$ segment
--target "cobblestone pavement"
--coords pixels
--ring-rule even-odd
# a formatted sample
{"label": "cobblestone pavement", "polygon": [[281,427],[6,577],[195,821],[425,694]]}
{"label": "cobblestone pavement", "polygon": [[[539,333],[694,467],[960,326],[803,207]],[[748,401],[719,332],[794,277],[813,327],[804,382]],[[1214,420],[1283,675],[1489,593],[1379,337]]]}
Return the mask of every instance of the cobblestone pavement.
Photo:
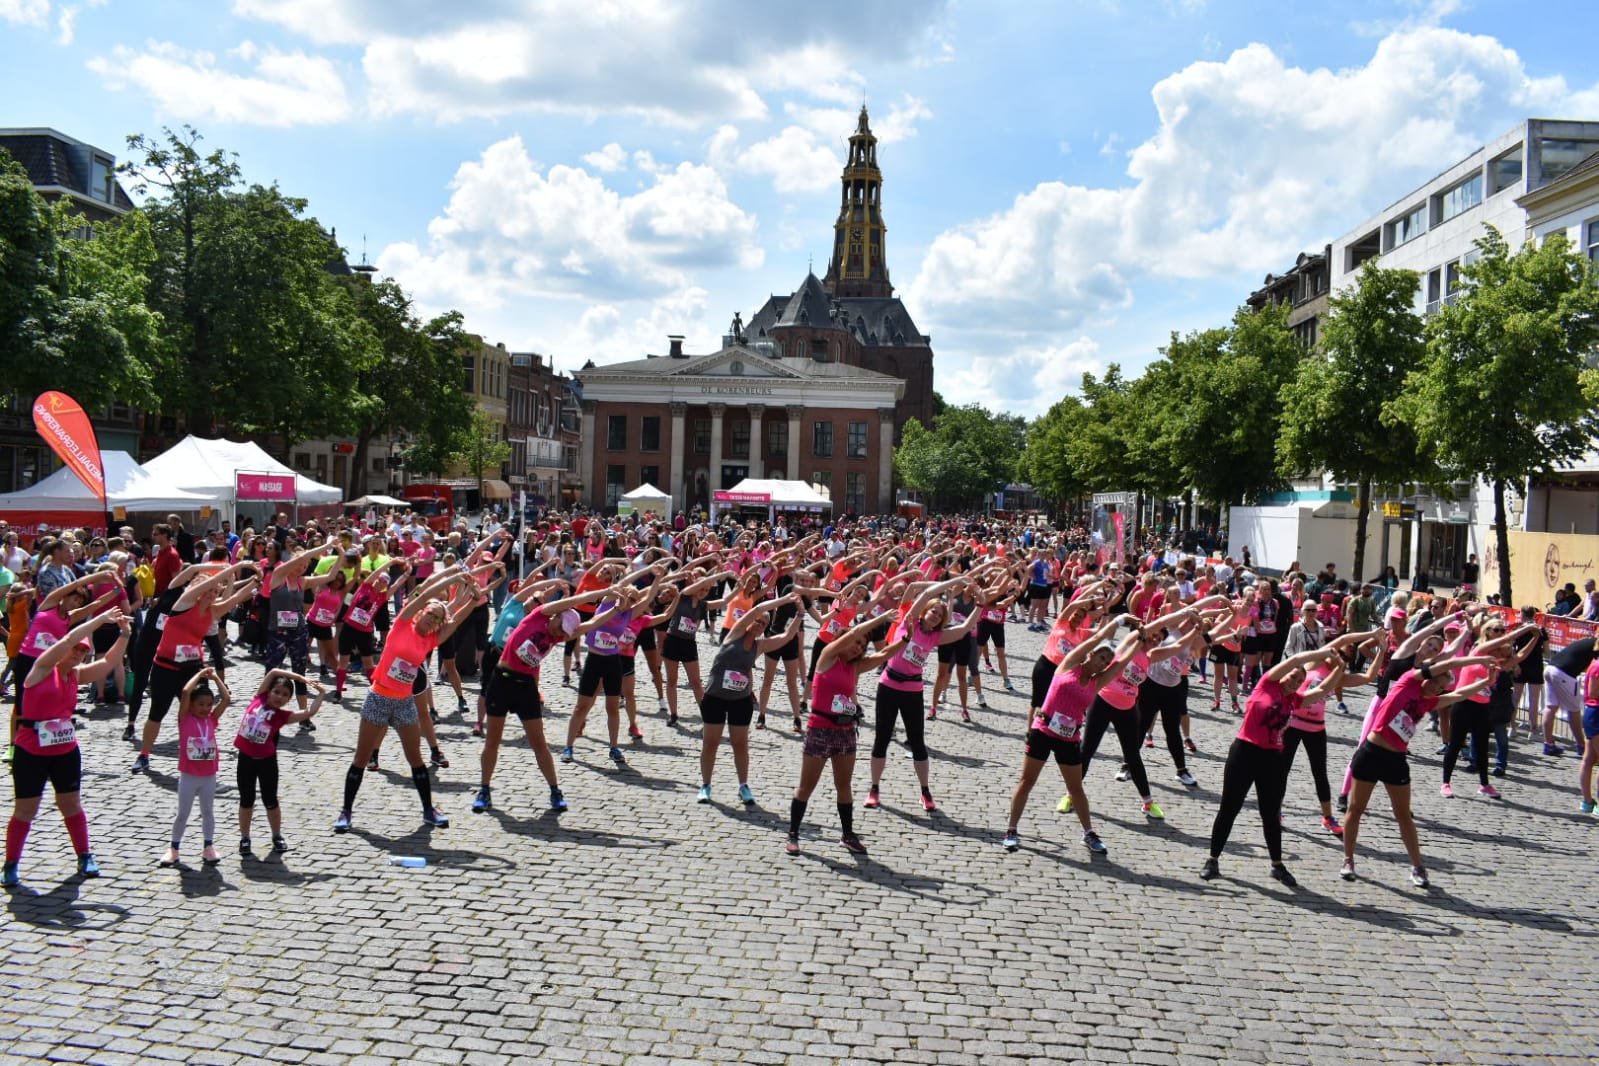
{"label": "cobblestone pavement", "polygon": [[[1395,826],[1380,799],[1362,834],[1361,881],[1340,882],[1338,843],[1321,830],[1303,754],[1290,784],[1285,847],[1302,887],[1292,892],[1271,881],[1252,804],[1240,818],[1217,882],[1197,879],[1235,721],[1193,696],[1196,791],[1177,784],[1163,746],[1146,753],[1166,822],[1146,822],[1131,785],[1115,783],[1114,739],[1087,781],[1109,857],[1095,860],[1080,845],[1075,817],[1056,814],[1052,769],[1035,792],[1015,855],[999,848],[1027,707],[985,675],[992,707],[965,726],[949,711],[929,727],[938,814],[921,812],[910,764],[895,746],[880,810],[855,812],[868,857],[841,849],[830,780],[815,795],[800,858],[781,853],[800,744],[784,727],[752,734],[754,809],[738,804],[729,751],[718,761],[715,804],[696,805],[698,716],[670,729],[648,698],[644,742],[629,746],[626,771],[610,768],[599,714],[562,780],[572,809],[556,817],[524,739],[503,751],[491,814],[470,814],[479,747],[447,699],[440,733],[454,766],[437,774],[437,799],[453,820],[448,830],[424,830],[393,737],[363,789],[350,835],[329,832],[355,731],[357,699],[326,710],[317,734],[282,744],[287,855],[238,858],[231,765],[224,763],[219,800],[219,868],[157,869],[175,806],[175,730],[170,719],[150,777],[130,777],[118,711],[88,716],[84,797],[104,878],[80,882],[54,810],[41,812],[1,934],[0,1054],[6,1061],[137,1062],[712,1062],[1125,1063],[1592,1062],[1599,1048],[1596,882],[1599,821],[1577,814],[1572,758],[1549,759],[1518,742],[1500,804],[1477,799],[1470,775],[1452,802],[1437,795],[1438,759],[1416,756],[1416,808],[1434,888],[1412,890]],[[1013,674],[1021,691],[1041,639],[1012,624]],[[547,679],[553,736],[563,736],[574,693]],[[1334,717],[1331,758],[1341,770],[1357,720]],[[237,691],[254,686],[261,668],[241,660],[231,672]],[[389,854],[426,856],[425,870],[388,866]],[[855,774],[858,804],[868,776],[864,757]],[[198,828],[191,822],[186,855],[198,857]]]}

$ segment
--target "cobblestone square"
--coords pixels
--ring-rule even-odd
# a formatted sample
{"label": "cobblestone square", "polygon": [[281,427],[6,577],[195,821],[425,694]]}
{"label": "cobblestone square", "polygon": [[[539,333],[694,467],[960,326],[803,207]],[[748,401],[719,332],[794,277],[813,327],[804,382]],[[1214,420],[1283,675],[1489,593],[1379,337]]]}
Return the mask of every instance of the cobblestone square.
{"label": "cobblestone square", "polygon": [[[364,686],[321,714],[316,734],[282,742],[286,855],[272,855],[258,826],[255,859],[239,858],[232,767],[224,758],[217,806],[222,865],[202,868],[192,822],[182,870],[157,868],[175,808],[175,727],[169,719],[150,776],[130,776],[119,708],[87,715],[84,800],[104,878],[80,882],[55,810],[41,811],[5,918],[2,1058],[15,1062],[584,1063],[1183,1063],[1589,1063],[1596,1054],[1595,820],[1577,813],[1572,758],[1548,759],[1526,740],[1514,744],[1502,802],[1438,796],[1438,759],[1416,755],[1416,811],[1434,887],[1415,891],[1391,817],[1378,797],[1363,829],[1359,882],[1338,880],[1339,843],[1322,830],[1303,757],[1290,778],[1285,848],[1301,887],[1293,892],[1271,881],[1252,802],[1243,812],[1216,882],[1198,879],[1234,718],[1210,712],[1208,687],[1191,694],[1197,790],[1178,784],[1162,745],[1145,758],[1167,820],[1146,821],[1131,785],[1115,782],[1115,743],[1103,748],[1087,784],[1109,857],[1094,859],[1080,846],[1075,816],[1056,814],[1053,769],[1039,780],[1014,855],[998,847],[1026,720],[1026,677],[1042,638],[1011,624],[1013,695],[982,675],[991,708],[964,725],[952,704],[929,726],[938,813],[923,813],[903,749],[892,749],[880,809],[865,811],[866,743],[856,773],[856,823],[870,854],[854,857],[840,846],[831,782],[818,788],[797,859],[781,851],[800,754],[782,698],[751,745],[756,806],[738,803],[730,751],[720,754],[713,804],[696,804],[699,724],[686,691],[682,726],[669,728],[642,673],[644,742],[631,744],[621,772],[605,757],[603,714],[593,714],[575,765],[560,767],[570,811],[556,816],[524,739],[502,750],[491,813],[470,814],[479,747],[450,698],[440,698],[440,735],[453,766],[436,774],[436,795],[452,825],[425,830],[395,737],[386,742],[380,772],[368,774],[349,835],[331,833]],[[235,651],[226,734],[262,674]],[[575,693],[546,677],[550,738],[562,738]],[[1359,719],[1332,715],[1331,772],[1340,773]],[[389,855],[425,856],[422,870],[387,865]]]}

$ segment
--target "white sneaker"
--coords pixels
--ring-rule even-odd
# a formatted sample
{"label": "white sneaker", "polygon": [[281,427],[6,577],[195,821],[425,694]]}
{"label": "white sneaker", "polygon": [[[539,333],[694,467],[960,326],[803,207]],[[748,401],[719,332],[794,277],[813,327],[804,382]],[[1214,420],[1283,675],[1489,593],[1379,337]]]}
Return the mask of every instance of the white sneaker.
{"label": "white sneaker", "polygon": [[1130,780],[1130,772],[1124,765],[1117,773],[1114,779],[1118,782],[1125,782]]}
{"label": "white sneaker", "polygon": [[1184,769],[1176,775],[1177,779],[1183,784],[1188,787],[1197,787],[1197,780],[1188,770]]}

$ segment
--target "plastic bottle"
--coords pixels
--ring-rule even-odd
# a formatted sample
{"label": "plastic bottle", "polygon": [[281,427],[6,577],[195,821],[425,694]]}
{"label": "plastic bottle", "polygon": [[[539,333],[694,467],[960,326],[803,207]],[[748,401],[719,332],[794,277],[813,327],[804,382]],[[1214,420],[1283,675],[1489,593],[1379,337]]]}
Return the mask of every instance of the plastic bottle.
{"label": "plastic bottle", "polygon": [[392,855],[387,858],[389,865],[411,868],[422,868],[427,866],[427,861],[424,857]]}

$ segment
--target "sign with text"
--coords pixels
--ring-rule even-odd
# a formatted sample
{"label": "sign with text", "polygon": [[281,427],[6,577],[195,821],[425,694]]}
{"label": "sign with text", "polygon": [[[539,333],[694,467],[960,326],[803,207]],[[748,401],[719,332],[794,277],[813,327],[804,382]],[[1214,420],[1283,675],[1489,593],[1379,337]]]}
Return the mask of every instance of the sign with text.
{"label": "sign with text", "polygon": [[745,492],[736,492],[725,490],[717,490],[714,494],[714,501],[718,503],[751,504],[769,505],[772,497],[767,493]]}
{"label": "sign with text", "polygon": [[297,497],[294,475],[277,475],[236,473],[236,500],[243,502],[255,502],[260,501],[293,503]]}
{"label": "sign with text", "polygon": [[88,417],[80,405],[68,395],[57,391],[46,391],[38,397],[33,406],[33,417],[36,430],[70,471],[99,498],[102,511],[107,507],[105,476],[95,432]]}

